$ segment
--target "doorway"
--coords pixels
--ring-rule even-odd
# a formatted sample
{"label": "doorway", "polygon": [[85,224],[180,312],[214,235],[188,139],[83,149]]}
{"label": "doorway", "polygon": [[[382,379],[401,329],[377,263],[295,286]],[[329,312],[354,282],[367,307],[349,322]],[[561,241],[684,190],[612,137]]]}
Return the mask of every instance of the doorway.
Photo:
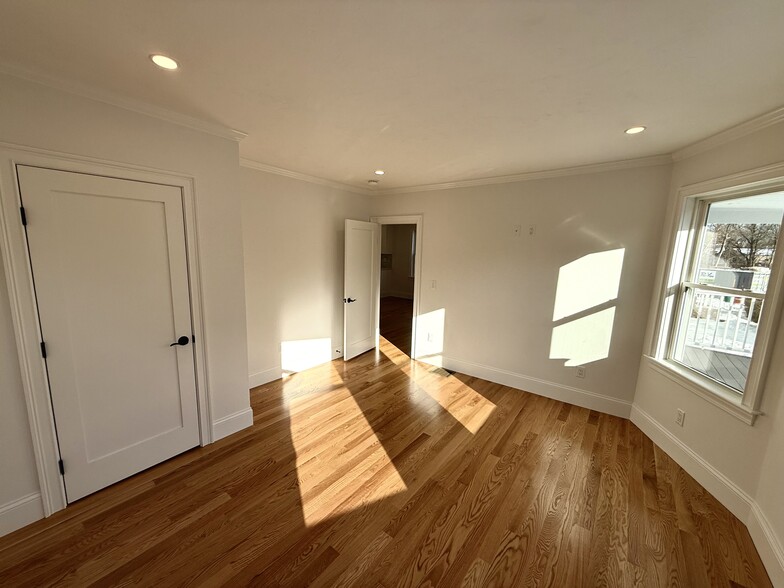
{"label": "doorway", "polygon": [[417,358],[417,327],[421,284],[423,233],[423,215],[397,215],[391,216],[374,217],[370,220],[380,226],[378,263],[379,271],[378,305],[379,311],[379,336],[385,339],[404,354],[413,359]]}
{"label": "doorway", "polygon": [[417,233],[415,224],[385,224],[381,226],[380,295],[379,311],[380,319],[380,335],[402,352],[411,358],[412,352],[413,310],[415,287],[416,245]]}

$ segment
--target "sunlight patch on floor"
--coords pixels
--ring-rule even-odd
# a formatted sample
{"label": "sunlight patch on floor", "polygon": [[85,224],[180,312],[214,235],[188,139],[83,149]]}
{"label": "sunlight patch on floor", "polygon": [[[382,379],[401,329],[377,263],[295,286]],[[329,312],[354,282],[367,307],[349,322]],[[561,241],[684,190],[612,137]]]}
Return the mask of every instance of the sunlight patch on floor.
{"label": "sunlight patch on floor", "polygon": [[[296,457],[297,472],[304,522],[309,528],[329,518],[350,512],[356,508],[358,494],[362,496],[362,504],[396,495],[406,490],[406,485],[355,399],[346,387],[341,387],[321,395],[320,400],[330,402],[329,411],[336,415],[331,423],[330,432],[325,434],[313,425],[312,418],[307,410],[291,416],[291,435]],[[371,395],[365,395],[369,407],[378,401]],[[323,413],[318,418],[323,419]]]}
{"label": "sunlight patch on floor", "polygon": [[444,370],[419,361],[401,361],[396,352],[400,350],[396,347],[382,338],[380,351],[400,367],[402,371],[408,375],[412,385],[423,391],[435,401],[454,418],[473,434],[477,433],[495,410],[496,405],[461,381],[458,377],[452,376]]}
{"label": "sunlight patch on floor", "polygon": [[[496,409],[496,405],[480,394],[464,385],[450,388],[451,393],[444,393],[438,385],[421,386],[429,396],[433,399],[456,420],[462,424],[465,428],[473,434],[477,433]],[[461,396],[459,401],[454,400],[454,393],[459,387]]]}
{"label": "sunlight patch on floor", "polygon": [[409,355],[408,355],[398,347],[381,335],[379,338],[379,350],[391,361],[396,365],[401,366],[408,364],[412,361]]}

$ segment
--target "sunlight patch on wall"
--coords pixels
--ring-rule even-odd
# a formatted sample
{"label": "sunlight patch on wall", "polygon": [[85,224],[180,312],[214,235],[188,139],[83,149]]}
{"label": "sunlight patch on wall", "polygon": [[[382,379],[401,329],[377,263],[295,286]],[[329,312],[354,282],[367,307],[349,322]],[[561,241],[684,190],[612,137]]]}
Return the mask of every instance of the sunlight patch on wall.
{"label": "sunlight patch on wall", "polygon": [[[296,460],[299,489],[305,526],[312,527],[328,519],[355,510],[343,503],[360,504],[377,501],[406,491],[406,485],[350,391],[345,386],[329,392],[330,408],[337,415],[329,430],[338,431],[340,435],[323,435],[313,427],[310,421],[311,414],[307,411],[291,417],[291,434]],[[345,500],[357,491],[364,493],[360,500]],[[362,459],[352,466],[351,461],[361,455]]]}
{"label": "sunlight patch on wall", "polygon": [[332,360],[332,345],[331,338],[320,338],[318,339],[312,339],[288,341],[281,342],[281,365],[282,375],[285,376],[308,369],[315,366],[328,362]]}
{"label": "sunlight patch on wall", "polygon": [[441,368],[443,361],[442,356],[444,346],[445,308],[418,315],[416,325],[416,359]]}
{"label": "sunlight patch on wall", "polygon": [[609,353],[615,314],[615,307],[606,309],[558,326],[554,328],[551,342],[550,359],[566,359],[565,366],[577,366],[607,358]]}
{"label": "sunlight patch on wall", "polygon": [[625,248],[616,249],[587,255],[561,267],[559,273],[553,315],[553,321],[557,321],[615,299],[618,295],[624,257]]}

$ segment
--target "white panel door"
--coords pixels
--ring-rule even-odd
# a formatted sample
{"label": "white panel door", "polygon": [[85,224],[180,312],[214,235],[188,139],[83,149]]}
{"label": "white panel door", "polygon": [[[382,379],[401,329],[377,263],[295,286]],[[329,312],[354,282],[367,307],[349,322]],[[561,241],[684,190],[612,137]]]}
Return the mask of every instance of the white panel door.
{"label": "white panel door", "polygon": [[18,166],[21,196],[28,223],[26,229],[60,451],[63,461],[67,499],[71,502],[200,444],[185,239],[181,189],[176,187],[23,166]]}
{"label": "white panel door", "polygon": [[380,233],[379,224],[352,220],[345,220],[344,310],[344,359],[348,360],[377,346],[378,338],[378,311],[379,285],[378,268],[380,264]]}

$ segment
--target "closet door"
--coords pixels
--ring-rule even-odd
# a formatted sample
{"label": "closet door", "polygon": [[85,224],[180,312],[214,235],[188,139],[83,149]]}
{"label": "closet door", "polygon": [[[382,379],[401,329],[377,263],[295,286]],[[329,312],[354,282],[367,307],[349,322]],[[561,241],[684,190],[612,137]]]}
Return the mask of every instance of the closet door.
{"label": "closet door", "polygon": [[27,221],[26,230],[42,333],[42,341],[64,473],[67,498],[71,502],[200,444],[182,197],[179,187],[23,166],[17,166],[21,195]]}

